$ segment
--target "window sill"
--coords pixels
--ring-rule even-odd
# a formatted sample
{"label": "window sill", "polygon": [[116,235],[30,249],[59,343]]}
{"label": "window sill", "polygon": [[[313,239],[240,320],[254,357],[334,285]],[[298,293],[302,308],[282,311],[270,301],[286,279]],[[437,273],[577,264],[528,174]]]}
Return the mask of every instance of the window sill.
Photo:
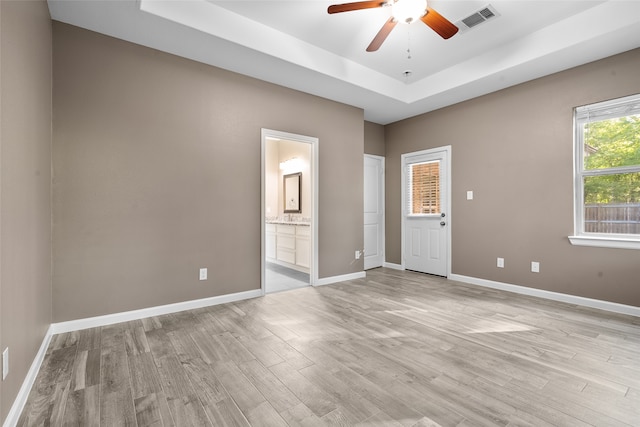
{"label": "window sill", "polygon": [[640,250],[640,240],[608,237],[598,237],[576,236],[569,236],[568,238],[572,245],[609,248],[630,249],[635,249]]}

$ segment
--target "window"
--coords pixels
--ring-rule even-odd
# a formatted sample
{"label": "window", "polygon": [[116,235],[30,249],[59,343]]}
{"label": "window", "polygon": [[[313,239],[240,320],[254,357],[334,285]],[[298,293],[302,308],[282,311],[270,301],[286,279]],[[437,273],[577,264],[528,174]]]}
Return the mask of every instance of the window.
{"label": "window", "polygon": [[582,245],[640,249],[640,94],[576,108],[574,121],[575,133],[575,235],[570,237],[572,244]]}
{"label": "window", "polygon": [[408,199],[409,208],[408,211],[410,215],[440,214],[441,210],[440,205],[440,160],[428,162],[417,163],[409,165],[409,173],[406,175],[409,181],[407,188],[409,190]]}

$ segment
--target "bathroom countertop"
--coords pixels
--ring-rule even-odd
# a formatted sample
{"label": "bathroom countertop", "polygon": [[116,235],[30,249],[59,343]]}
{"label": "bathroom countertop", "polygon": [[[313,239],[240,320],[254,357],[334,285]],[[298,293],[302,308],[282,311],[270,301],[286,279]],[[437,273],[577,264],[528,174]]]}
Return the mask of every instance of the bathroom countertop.
{"label": "bathroom countertop", "polygon": [[296,221],[276,220],[267,220],[266,223],[269,224],[293,225],[306,226],[310,226],[310,222],[304,221]]}

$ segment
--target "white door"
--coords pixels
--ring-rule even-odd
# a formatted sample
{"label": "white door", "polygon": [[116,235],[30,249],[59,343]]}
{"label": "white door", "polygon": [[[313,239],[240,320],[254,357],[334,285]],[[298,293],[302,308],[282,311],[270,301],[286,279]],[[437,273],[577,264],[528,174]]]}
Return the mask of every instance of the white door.
{"label": "white door", "polygon": [[369,155],[364,155],[364,270],[382,266],[384,261],[384,157]]}
{"label": "white door", "polygon": [[403,257],[405,269],[448,277],[449,264],[450,230],[449,226],[450,218],[450,204],[449,200],[450,178],[449,174],[450,164],[450,147],[441,148],[406,154],[402,156],[403,178],[402,192],[403,196]]}

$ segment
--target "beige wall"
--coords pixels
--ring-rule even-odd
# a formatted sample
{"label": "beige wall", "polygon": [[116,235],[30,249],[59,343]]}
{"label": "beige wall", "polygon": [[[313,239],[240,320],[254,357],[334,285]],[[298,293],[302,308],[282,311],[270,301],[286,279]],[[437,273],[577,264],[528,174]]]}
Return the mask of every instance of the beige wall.
{"label": "beige wall", "polygon": [[9,348],[10,370],[8,377],[0,384],[1,420],[4,422],[51,322],[51,212],[50,199],[51,177],[51,66],[52,56],[51,23],[45,1],[0,1],[0,159],[1,163],[0,186],[0,226],[1,230],[0,253],[0,345],[1,349]]}
{"label": "beige wall", "polygon": [[364,124],[364,153],[374,155],[385,156],[385,127],[382,125],[365,121]]}
{"label": "beige wall", "polygon": [[[629,52],[530,82],[440,110],[386,126],[386,261],[399,264],[401,260],[400,235],[400,157],[402,153],[452,144],[452,273],[631,305],[640,306],[640,251],[572,246],[566,238],[573,232],[573,189],[572,185],[573,147],[572,108],[577,106],[640,92],[640,49]],[[530,261],[539,261],[541,270],[538,274],[530,273]],[[505,269],[496,268],[496,257],[505,257]],[[466,201],[466,190],[474,190],[474,201]]]}
{"label": "beige wall", "polygon": [[[362,201],[363,110],[294,91],[57,22],[53,23],[54,44],[54,125],[53,238],[54,242],[53,311],[56,322],[256,289],[260,287],[260,166],[261,127],[319,138],[319,278],[363,271],[362,261],[353,263],[353,252],[363,244]],[[198,267],[209,267],[209,281],[198,282]]]}

